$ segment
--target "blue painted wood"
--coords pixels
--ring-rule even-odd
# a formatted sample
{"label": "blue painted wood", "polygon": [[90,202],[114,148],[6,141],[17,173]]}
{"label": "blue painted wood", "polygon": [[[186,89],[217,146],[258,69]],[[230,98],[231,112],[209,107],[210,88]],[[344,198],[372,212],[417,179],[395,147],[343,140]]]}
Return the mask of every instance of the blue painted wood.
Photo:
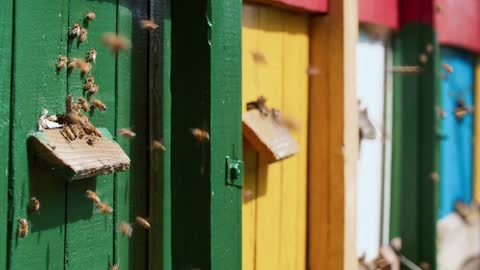
{"label": "blue painted wood", "polygon": [[[469,113],[462,119],[457,119],[454,114],[458,99],[463,100],[468,107],[473,106],[474,68],[474,57],[470,54],[462,50],[445,47],[441,47],[441,60],[442,64],[448,64],[453,67],[453,73],[447,75],[445,79],[441,81],[441,107],[448,114],[441,122],[441,132],[444,138],[441,142],[440,173],[440,202],[439,217],[440,219],[452,212],[456,201],[462,201],[466,203],[470,203],[472,199],[472,167],[473,133],[473,114]],[[444,70],[441,71],[446,74]]]}

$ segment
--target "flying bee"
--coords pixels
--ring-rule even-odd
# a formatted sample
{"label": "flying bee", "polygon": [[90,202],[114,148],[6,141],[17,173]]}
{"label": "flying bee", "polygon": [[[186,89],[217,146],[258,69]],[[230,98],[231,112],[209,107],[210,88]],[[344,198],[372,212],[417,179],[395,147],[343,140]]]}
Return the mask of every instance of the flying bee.
{"label": "flying bee", "polygon": [[434,48],[433,44],[429,43],[426,45],[426,50],[428,54],[429,52],[429,54],[433,52]]}
{"label": "flying bee", "polygon": [[419,55],[419,59],[420,63],[425,64],[428,62],[428,56],[424,53],[423,53]]}
{"label": "flying bee", "polygon": [[102,38],[104,45],[110,48],[116,52],[120,50],[126,50],[130,48],[131,46],[131,42],[126,38],[124,36],[118,35],[114,33],[105,33]]}
{"label": "flying bee", "polygon": [[77,22],[75,22],[69,33],[69,37],[73,38],[77,37],[80,33],[81,29],[80,24]]}
{"label": "flying bee", "polygon": [[91,146],[93,146],[95,143],[96,145],[97,139],[98,141],[97,137],[93,136],[90,136],[87,140],[87,144]]}
{"label": "flying bee", "polygon": [[82,60],[78,59],[76,60],[76,64],[82,74],[85,74],[90,72],[91,68],[91,64]]}
{"label": "flying bee", "polygon": [[70,58],[70,61],[67,67],[67,69],[71,71],[72,70],[76,67],[77,67],[77,60],[76,58],[72,58],[71,60]]}
{"label": "flying bee", "polygon": [[40,208],[40,202],[36,197],[32,197],[30,200],[30,210],[33,212],[39,212]]}
{"label": "flying bee", "polygon": [[144,218],[139,216],[137,216],[136,219],[137,223],[141,226],[146,229],[150,229],[150,227],[151,227],[149,222]]}
{"label": "flying bee", "polygon": [[192,129],[191,130],[192,134],[198,142],[201,142],[206,141],[210,139],[210,136],[208,132],[204,130],[198,128],[194,128]]}
{"label": "flying bee", "polygon": [[136,132],[135,134],[132,130],[126,128],[122,128],[117,130],[118,134],[123,136],[128,139],[131,139],[135,137],[136,136]]}
{"label": "flying bee", "polygon": [[82,43],[86,41],[88,36],[88,32],[87,29],[83,28],[80,31],[80,32],[79,36],[78,41]]}
{"label": "flying bee", "polygon": [[444,63],[443,62],[442,67],[447,73],[452,73],[453,71],[453,67],[450,65],[446,63]]}
{"label": "flying bee", "polygon": [[161,151],[166,151],[166,147],[159,141],[158,140],[154,140],[152,143],[152,145],[153,149]]}
{"label": "flying bee", "polygon": [[68,59],[68,58],[64,56],[60,56],[57,64],[57,70],[59,71],[65,67],[67,63]]}
{"label": "flying bee", "polygon": [[124,222],[121,222],[119,226],[119,229],[123,236],[126,236],[131,237],[133,230],[132,226],[128,223]]}
{"label": "flying bee", "polygon": [[22,218],[18,220],[19,224],[18,230],[20,237],[24,238],[28,235],[29,231],[29,225],[27,220],[23,218]]}
{"label": "flying bee", "polygon": [[151,30],[156,30],[154,29],[158,28],[158,24],[157,24],[150,20],[140,20],[140,25],[142,29]]}
{"label": "flying bee", "polygon": [[106,111],[107,109],[106,105],[102,102],[99,100],[94,98],[94,99],[91,100],[91,105],[92,107],[100,110],[101,111]]}
{"label": "flying bee", "polygon": [[63,130],[67,136],[70,141],[72,141],[76,139],[76,138],[73,132],[70,128],[69,126],[65,126],[63,129]]}
{"label": "flying bee", "polygon": [[85,17],[86,20],[91,21],[95,20],[96,18],[96,14],[94,12],[90,11],[88,12],[87,13]]}
{"label": "flying bee", "polygon": [[90,190],[87,190],[86,193],[86,197],[91,200],[93,201],[93,203],[97,205],[97,204],[101,203],[101,201],[98,195],[94,192]]}
{"label": "flying bee", "polygon": [[85,99],[86,98],[81,97],[78,99],[78,103],[82,108],[85,112],[88,112],[90,108],[89,104],[88,103]]}
{"label": "flying bee", "polygon": [[95,62],[96,60],[97,53],[96,49],[92,48],[91,48],[88,53],[87,57],[87,61],[90,62]]}
{"label": "flying bee", "polygon": [[102,213],[104,214],[108,214],[113,212],[113,208],[108,205],[108,204],[100,202],[101,203],[96,204],[96,208]]}

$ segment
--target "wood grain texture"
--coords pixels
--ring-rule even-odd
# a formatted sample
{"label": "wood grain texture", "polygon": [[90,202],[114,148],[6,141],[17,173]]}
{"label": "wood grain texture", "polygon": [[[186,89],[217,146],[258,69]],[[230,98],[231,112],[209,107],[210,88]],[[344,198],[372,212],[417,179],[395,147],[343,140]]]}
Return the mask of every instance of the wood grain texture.
{"label": "wood grain texture", "polygon": [[251,2],[262,3],[284,8],[290,9],[296,11],[305,11],[313,13],[328,12],[328,0],[249,0],[246,2]]}
{"label": "wood grain texture", "polygon": [[356,166],[358,153],[358,115],[357,102],[355,96],[355,50],[358,34],[357,5],[356,1],[345,0],[330,2],[329,12],[327,16],[313,18],[311,25],[310,57],[311,65],[318,68],[319,73],[310,80],[309,159],[309,210],[308,267],[313,270],[320,269],[354,269],[356,265],[355,239],[356,201]]}
{"label": "wood grain texture", "polygon": [[358,4],[359,12],[358,18],[360,22],[371,23],[381,25],[387,27],[391,29],[397,29],[399,24],[398,4],[399,0],[359,0]]}
{"label": "wood grain texture", "polygon": [[[9,204],[9,242],[8,269],[27,269],[34,265],[41,269],[63,269],[64,256],[65,186],[65,181],[55,177],[50,173],[42,168],[27,152],[27,135],[36,129],[37,119],[42,109],[46,108],[52,113],[62,113],[65,108],[66,81],[65,70],[57,74],[56,69],[56,62],[60,54],[66,55],[67,7],[65,1],[38,1],[34,3],[35,9],[30,1],[15,1],[14,12],[14,24],[16,29],[29,29],[29,31],[13,31],[13,49],[14,53],[13,62],[12,90],[11,155],[10,181],[9,190],[11,197]],[[35,214],[28,215],[27,208],[30,196],[36,196],[42,202],[41,215]],[[26,218],[30,224],[30,233],[27,238],[19,238],[17,231],[19,218]],[[39,24],[43,27],[32,28],[32,24]],[[49,179],[49,184],[45,186],[44,179]]]}
{"label": "wood grain texture", "polygon": [[[473,168],[474,172],[473,183],[473,199],[478,202],[480,202],[480,110],[476,109],[474,117],[474,144]],[[474,78],[475,76],[474,95],[474,104],[480,104],[480,58],[477,57],[475,67],[475,73]]]}
{"label": "wood grain texture", "polygon": [[7,265],[7,256],[8,206],[8,188],[9,172],[10,148],[10,113],[11,99],[12,57],[13,35],[13,0],[2,0],[0,3],[1,8],[0,11],[0,29],[3,29],[0,33],[0,55],[2,55],[0,62],[0,73],[2,77],[0,81],[0,104],[3,104],[0,108],[0,153],[2,153],[0,159],[0,247],[0,268],[6,269]]}
{"label": "wood grain texture", "polygon": [[150,34],[150,90],[149,94],[150,108],[150,140],[161,140],[165,146],[167,150],[166,152],[156,151],[150,151],[150,214],[151,222],[158,225],[149,230],[149,269],[153,270],[158,269],[172,269],[171,216],[171,172],[170,168],[171,164],[171,104],[170,81],[171,72],[170,68],[171,62],[171,0],[156,0],[151,2],[150,11],[150,15],[155,22],[159,24],[159,29]]}
{"label": "wood grain texture", "polygon": [[[261,95],[267,97],[267,106],[279,109],[283,115],[298,122],[300,129],[290,131],[299,146],[299,152],[289,158],[279,162],[271,163],[258,155],[249,144],[244,145],[245,167],[245,174],[243,208],[243,269],[300,269],[306,266],[306,173],[308,110],[308,55],[309,51],[308,20],[306,16],[255,5],[243,5],[243,104],[254,100]],[[265,61],[259,61],[255,55],[262,55]]]}
{"label": "wood grain texture", "polygon": [[[67,187],[65,246],[65,264],[68,269],[84,269],[85,265],[100,269],[107,267],[109,262],[114,263],[113,240],[115,227],[113,214],[105,215],[96,210],[92,202],[85,197],[85,192],[88,188],[98,193],[102,201],[114,207],[114,175],[108,175],[69,183]],[[86,41],[78,44],[78,39],[69,41],[68,57],[83,59],[90,48],[95,48],[97,52],[96,62],[92,64],[91,74],[95,77],[95,83],[99,85],[99,91],[93,96],[102,101],[107,107],[107,111],[103,112],[96,110],[91,113],[90,117],[92,124],[107,128],[111,133],[115,133],[116,83],[116,56],[109,49],[102,45],[101,40],[103,32],[117,32],[117,6],[115,2],[105,1],[96,1],[70,0],[69,5],[69,27],[76,21],[88,29],[88,37]],[[75,98],[83,95],[83,88],[84,80],[76,68],[68,77],[68,93]],[[87,11],[94,11],[97,18],[86,26],[83,21]]]}

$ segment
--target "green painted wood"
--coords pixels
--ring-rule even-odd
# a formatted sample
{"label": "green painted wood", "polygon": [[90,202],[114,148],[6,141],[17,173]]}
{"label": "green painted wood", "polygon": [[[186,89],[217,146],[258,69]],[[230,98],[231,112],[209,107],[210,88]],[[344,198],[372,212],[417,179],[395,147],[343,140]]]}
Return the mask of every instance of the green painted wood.
{"label": "green painted wood", "polygon": [[[104,215],[96,210],[92,202],[85,197],[85,191],[89,189],[97,192],[103,201],[111,205],[114,205],[114,175],[109,175],[90,179],[68,183],[66,207],[65,262],[66,269],[84,269],[87,265],[92,269],[104,269],[108,267],[108,263],[113,261],[113,251],[114,221],[113,214]],[[76,39],[69,42],[68,57],[85,59],[86,54],[90,48],[95,48],[97,52],[97,58],[90,73],[95,76],[95,83],[99,85],[99,90],[94,96],[102,101],[107,107],[106,113],[95,110],[91,113],[91,121],[94,125],[107,128],[111,133],[115,135],[116,81],[116,55],[101,44],[101,37],[104,32],[116,32],[117,26],[117,8],[116,1],[97,1],[69,0],[69,28],[75,22],[81,23],[83,28],[87,26],[83,23],[86,12],[91,11],[95,12],[96,20],[88,24],[88,37],[86,42],[79,44]],[[83,80],[77,68],[68,76],[68,93],[77,98],[83,95]]]}
{"label": "green painted wood", "polygon": [[[132,42],[132,49],[128,52],[118,53],[117,78],[116,128],[130,128],[136,133],[136,137],[130,140],[122,136],[118,136],[118,142],[127,153],[132,161],[129,171],[117,174],[116,178],[115,203],[115,213],[116,227],[121,222],[128,222],[135,226],[131,238],[125,237],[117,230],[116,236],[116,260],[119,264],[121,269],[147,269],[147,231],[134,223],[136,216],[148,217],[148,205],[147,189],[148,181],[147,139],[148,83],[148,38],[149,34],[146,30],[140,29],[139,20],[148,18],[148,0],[120,0],[118,6],[118,33],[130,38]],[[153,228],[158,225],[152,222]]]}
{"label": "green painted wood", "polygon": [[2,57],[0,60],[0,73],[2,77],[0,80],[0,135],[0,176],[0,269],[6,269],[7,259],[7,235],[8,205],[8,171],[10,151],[10,110],[12,63],[12,52],[13,38],[12,34],[13,28],[13,0],[0,0],[0,6],[3,6],[0,10],[0,36],[0,54]]}
{"label": "green painted wood", "polygon": [[171,29],[170,6],[170,0],[151,0],[150,17],[159,24],[159,28],[150,35],[150,94],[149,98],[150,104],[150,140],[161,140],[165,146],[167,150],[166,152],[158,151],[150,151],[150,212],[151,222],[156,225],[150,230],[149,239],[149,270],[160,269],[167,270],[172,269],[171,214],[171,173],[170,169],[171,163],[170,159],[171,155],[171,104],[170,81]]}
{"label": "green painted wood", "polygon": [[429,25],[409,24],[402,28],[395,39],[394,48],[394,65],[417,65],[420,53],[425,53],[427,44],[433,44],[435,48],[422,72],[416,75],[394,74],[394,107],[392,176],[391,238],[399,236],[403,239],[403,253],[415,262],[427,262],[435,268],[436,219],[438,184],[432,180],[431,175],[438,170],[438,154],[439,140],[437,136],[438,118],[435,110],[439,97],[439,56],[435,33]]}
{"label": "green painted wood", "polygon": [[[63,269],[64,263],[65,185],[65,181],[54,176],[37,160],[27,153],[27,135],[36,130],[37,120],[43,108],[47,109],[52,113],[63,113],[65,109],[66,79],[66,70],[56,73],[56,62],[60,54],[66,55],[67,11],[67,2],[60,0],[41,0],[33,2],[26,0],[16,0],[14,7],[14,20],[15,30],[13,36],[13,58],[11,136],[11,163],[9,175],[9,192],[11,196],[9,203],[9,212],[8,269],[31,269],[33,265],[37,269]],[[27,218],[31,226],[29,235],[25,238],[19,238],[17,232],[19,218]],[[27,208],[30,196],[37,196],[41,203],[40,214],[28,214]]]}
{"label": "green painted wood", "polygon": [[[225,185],[225,159],[227,155],[241,159],[241,72],[240,51],[241,21],[240,17],[241,1],[195,1],[179,0],[172,2],[172,74],[171,78],[172,96],[172,139],[171,144],[172,160],[172,245],[173,269],[241,269],[241,189]],[[190,131],[192,127],[205,129],[210,132],[211,142],[196,143]]]}

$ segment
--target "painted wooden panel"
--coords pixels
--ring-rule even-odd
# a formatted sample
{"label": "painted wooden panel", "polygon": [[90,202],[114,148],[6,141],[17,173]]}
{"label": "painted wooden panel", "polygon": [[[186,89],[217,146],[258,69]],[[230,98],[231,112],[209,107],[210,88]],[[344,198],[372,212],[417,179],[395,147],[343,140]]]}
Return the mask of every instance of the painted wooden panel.
{"label": "painted wooden panel", "polygon": [[371,139],[365,138],[360,141],[360,148],[359,159],[357,167],[358,176],[357,201],[357,253],[360,257],[364,252],[369,261],[378,255],[378,249],[381,243],[383,178],[384,150],[384,112],[385,106],[384,102],[385,98],[385,59],[386,47],[384,42],[380,40],[372,38],[365,32],[360,32],[359,41],[357,45],[357,97],[359,100],[361,109],[366,109],[370,120],[375,128],[375,138]]}
{"label": "painted wooden panel", "polygon": [[247,2],[255,2],[268,4],[273,5],[279,7],[283,7],[295,10],[301,10],[309,12],[328,12],[328,0],[247,0]]}
{"label": "painted wooden panel", "polygon": [[480,29],[480,2],[476,0],[434,0],[435,4],[435,17],[434,15],[435,28],[438,33],[438,39],[440,44],[464,48],[476,52],[480,52],[480,37],[477,32],[477,29]]}
{"label": "painted wooden panel", "polygon": [[398,0],[359,0],[358,6],[359,10],[359,21],[366,23],[372,23],[384,26],[393,29],[397,29],[399,23],[398,8]]}
{"label": "painted wooden panel", "polygon": [[[245,177],[243,207],[243,269],[302,269],[306,263],[306,175],[308,91],[308,20],[306,16],[293,14],[259,6],[244,5],[243,14],[243,93],[242,100],[243,104],[256,99],[260,95],[267,97],[267,105],[281,110],[287,116],[299,122],[300,129],[292,132],[301,149],[297,155],[280,162],[269,164],[257,156],[247,144],[244,148],[245,164]],[[263,56],[264,61],[254,61],[254,54]]]}
{"label": "painted wooden panel", "polygon": [[401,0],[399,3],[399,8],[400,24],[403,25],[409,23],[422,23],[434,26],[433,25],[434,7],[433,0]]}
{"label": "painted wooden panel", "polygon": [[[480,110],[475,108],[474,123],[474,182],[474,200],[480,203]],[[480,104],[480,58],[477,58],[475,68],[475,79],[474,104]]]}
{"label": "painted wooden panel", "polygon": [[442,47],[441,52],[441,60],[443,64],[450,64],[453,68],[454,72],[446,76],[441,85],[441,106],[448,116],[441,121],[441,131],[444,138],[441,142],[440,175],[440,203],[439,218],[443,218],[454,210],[454,205],[456,201],[462,201],[466,203],[470,203],[472,198],[472,183],[473,127],[473,117],[472,113],[468,113],[462,120],[455,117],[455,111],[458,101],[463,101],[467,107],[473,106],[474,66],[474,59],[472,55],[464,51],[446,47]]}

